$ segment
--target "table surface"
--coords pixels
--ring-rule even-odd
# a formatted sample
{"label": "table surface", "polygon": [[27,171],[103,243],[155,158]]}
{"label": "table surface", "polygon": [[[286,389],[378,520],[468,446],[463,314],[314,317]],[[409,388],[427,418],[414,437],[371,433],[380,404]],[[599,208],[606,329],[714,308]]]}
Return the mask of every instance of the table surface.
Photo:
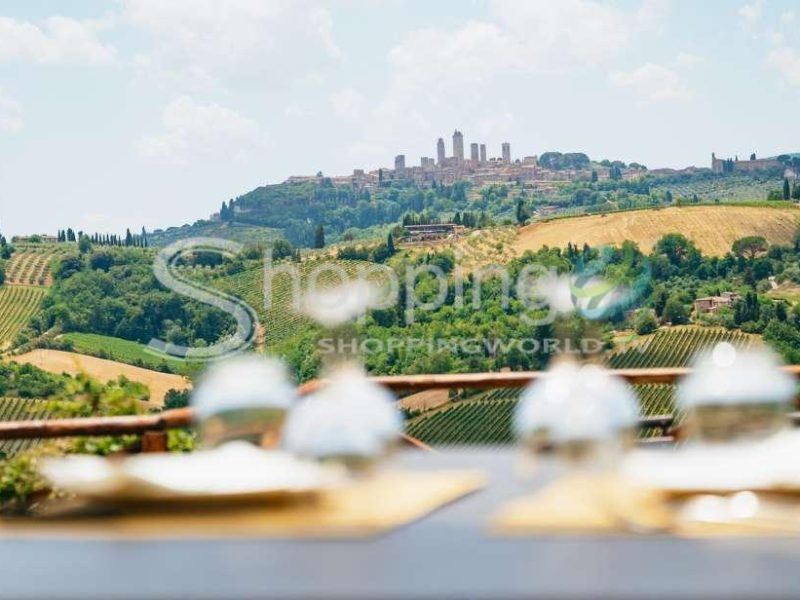
{"label": "table surface", "polygon": [[379,537],[364,541],[222,540],[194,541],[109,541],[0,539],[0,597],[97,598],[137,597],[170,598],[336,597],[340,598],[419,597],[442,596],[452,597],[603,596],[783,596],[800,594],[800,538],[691,540],[663,537],[491,539],[484,534],[486,521],[506,500],[519,496],[533,485],[518,478],[514,470],[516,456],[511,450],[468,450],[433,453],[405,451],[399,461],[412,468],[484,468],[490,476],[490,486],[419,521]]}

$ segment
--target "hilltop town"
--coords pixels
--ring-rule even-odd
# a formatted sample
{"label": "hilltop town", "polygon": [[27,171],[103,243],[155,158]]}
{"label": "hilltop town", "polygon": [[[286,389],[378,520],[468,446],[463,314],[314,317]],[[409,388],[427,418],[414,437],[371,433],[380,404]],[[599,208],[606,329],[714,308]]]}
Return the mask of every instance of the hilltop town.
{"label": "hilltop town", "polygon": [[[502,142],[500,156],[487,156],[487,144],[475,142],[469,143],[469,157],[465,152],[464,134],[456,129],[452,136],[452,153],[448,156],[444,139],[438,138],[436,146],[436,158],[425,156],[420,157],[418,165],[409,165],[404,154],[395,156],[393,169],[380,168],[368,171],[356,168],[351,175],[328,177],[332,184],[339,186],[344,185],[367,189],[376,188],[385,181],[398,180],[412,181],[420,186],[451,185],[459,180],[478,185],[497,182],[561,182],[584,178],[590,179],[594,170],[596,179],[606,179],[613,175],[615,166],[628,175],[645,170],[643,166],[635,164],[626,168],[621,162],[604,164],[594,163],[583,152],[568,153],[548,152],[541,156],[527,155],[521,158],[513,158],[510,142]],[[289,176],[286,183],[298,183],[316,181],[323,177],[321,173],[314,176]]]}
{"label": "hilltop town", "polygon": [[[473,142],[469,144],[469,156],[465,152],[464,134],[456,129],[452,135],[452,152],[448,156],[444,139],[439,137],[436,144],[436,158],[421,155],[418,165],[409,165],[405,154],[397,154],[394,159],[394,168],[379,168],[367,171],[357,168],[351,175],[325,176],[320,172],[315,175],[297,175],[288,177],[285,183],[318,182],[324,178],[333,185],[372,190],[389,181],[411,181],[420,186],[450,185],[461,180],[474,185],[508,182],[522,183],[545,190],[555,184],[572,181],[599,181],[609,179],[636,179],[644,174],[659,175],[691,174],[709,169],[691,166],[683,169],[660,168],[648,170],[645,166],[635,162],[626,164],[621,161],[608,161],[594,162],[586,154],[579,152],[564,153],[552,152],[513,158],[510,142],[502,142],[500,156],[488,157],[486,143]],[[787,154],[774,158],[758,159],[754,152],[748,161],[737,158],[720,159],[712,152],[710,171],[717,173],[743,172],[748,173],[784,168],[788,171],[785,175],[794,177],[798,167]]]}

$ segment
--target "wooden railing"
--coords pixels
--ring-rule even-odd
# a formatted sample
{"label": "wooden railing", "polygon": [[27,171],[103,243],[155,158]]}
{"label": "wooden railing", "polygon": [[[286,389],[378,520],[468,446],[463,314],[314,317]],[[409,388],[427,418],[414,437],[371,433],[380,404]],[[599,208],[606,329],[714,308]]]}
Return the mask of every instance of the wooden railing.
{"label": "wooden railing", "polygon": [[[146,415],[0,422],[0,440],[17,439],[35,439],[88,436],[138,434],[143,436],[142,451],[162,450],[166,445],[165,434],[167,430],[191,426],[193,422],[193,411],[190,407]],[[424,375],[380,376],[370,379],[395,391],[419,391],[433,389],[469,388],[488,389],[522,387],[543,376],[544,372],[514,372]],[[612,372],[633,384],[658,383],[674,384],[690,370],[685,368],[657,368],[653,369],[620,369]],[[659,415],[640,418],[640,428],[660,428],[662,435],[658,441],[668,440],[673,423],[673,415]],[[305,395],[325,385],[325,380],[313,380],[297,388],[300,394]],[[800,377],[800,366],[788,366],[783,369],[796,377]],[[406,441],[414,445],[423,446],[418,440],[406,436]],[[792,413],[792,420],[800,425],[800,413]]]}
{"label": "wooden railing", "polygon": [[[517,387],[523,387],[545,375],[545,371],[520,371],[513,372],[476,373],[456,374],[379,376],[373,377],[372,380],[396,391],[418,391],[434,389],[468,388],[487,389]],[[657,383],[675,383],[689,372],[689,368],[651,368],[647,369],[620,369],[611,371],[632,384]],[[304,394],[312,392],[324,384],[325,380],[312,380],[300,386],[299,391]],[[800,377],[800,366],[785,367],[796,377]]]}

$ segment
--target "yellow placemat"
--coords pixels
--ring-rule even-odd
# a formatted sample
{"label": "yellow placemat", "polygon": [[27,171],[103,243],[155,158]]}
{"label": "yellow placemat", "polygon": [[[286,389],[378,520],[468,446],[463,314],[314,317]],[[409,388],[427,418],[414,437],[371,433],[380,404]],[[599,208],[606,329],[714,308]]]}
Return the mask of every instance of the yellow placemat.
{"label": "yellow placemat", "polygon": [[106,516],[49,518],[23,518],[0,521],[0,536],[98,538],[296,538],[362,538],[376,535],[417,520],[446,505],[485,486],[486,477],[483,473],[475,471],[392,471],[371,478],[356,481],[350,485],[323,493],[313,501],[262,506],[230,507],[215,509],[183,509],[172,511],[132,511]]}
{"label": "yellow placemat", "polygon": [[[800,499],[794,494],[764,492],[756,494],[746,492],[738,495],[745,503],[737,502],[736,495],[715,495],[703,494],[675,499],[671,504],[675,515],[672,531],[675,535],[694,538],[765,536],[800,536]],[[720,504],[726,506],[721,515],[718,513]]]}
{"label": "yellow placemat", "polygon": [[490,534],[505,536],[551,535],[555,534],[574,535],[592,534],[609,535],[663,531],[670,523],[670,514],[659,495],[641,489],[633,488],[613,478],[601,476],[573,474],[562,477],[533,494],[513,500],[501,508],[489,521]]}
{"label": "yellow placemat", "polygon": [[[489,524],[490,534],[500,536],[591,535],[601,536],[663,534],[693,538],[800,535],[800,503],[796,497],[776,494],[752,495],[756,502],[750,514],[739,514],[728,508],[731,496],[700,495],[676,497],[633,486],[615,477],[571,474],[559,479],[530,495],[510,501],[491,518]],[[713,506],[723,505],[722,512]]]}

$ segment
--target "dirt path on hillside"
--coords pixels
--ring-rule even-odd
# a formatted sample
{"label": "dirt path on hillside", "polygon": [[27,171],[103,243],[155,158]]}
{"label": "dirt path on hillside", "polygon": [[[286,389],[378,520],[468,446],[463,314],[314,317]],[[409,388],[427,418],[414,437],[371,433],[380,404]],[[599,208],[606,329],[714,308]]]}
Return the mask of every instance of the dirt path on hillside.
{"label": "dirt path on hillside", "polygon": [[161,405],[168,390],[172,389],[183,390],[191,387],[189,380],[181,375],[163,373],[109,360],[63,351],[44,349],[37,349],[30,352],[9,358],[14,362],[31,364],[51,373],[76,375],[80,373],[85,373],[94,378],[104,382],[116,379],[122,374],[130,380],[145,384],[150,389],[150,400],[155,405]]}

